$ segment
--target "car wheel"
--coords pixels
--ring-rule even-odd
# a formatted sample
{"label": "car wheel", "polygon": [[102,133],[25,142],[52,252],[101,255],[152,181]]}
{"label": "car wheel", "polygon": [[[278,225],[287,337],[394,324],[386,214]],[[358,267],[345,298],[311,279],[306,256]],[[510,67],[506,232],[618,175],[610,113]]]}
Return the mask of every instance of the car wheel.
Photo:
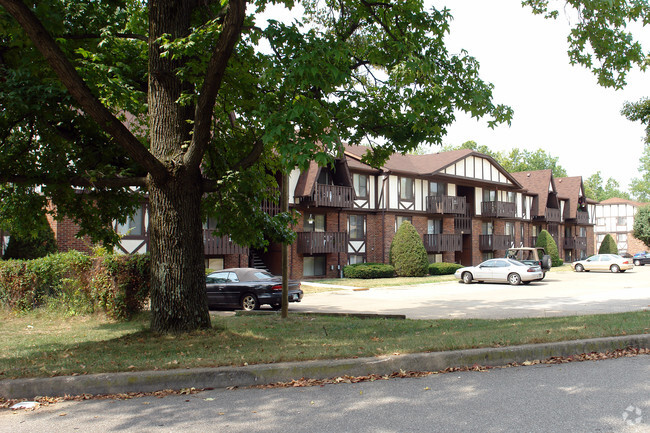
{"label": "car wheel", "polygon": [[610,271],[613,273],[618,273],[620,271],[620,267],[617,265],[615,264],[610,267]]}
{"label": "car wheel", "polygon": [[575,267],[575,271],[577,272],[581,272],[585,270],[584,269],[583,265],[579,264],[578,263]]}
{"label": "car wheel", "polygon": [[641,266],[641,264],[640,260],[634,260],[634,265],[637,266]]}
{"label": "car wheel", "polygon": [[469,284],[472,282],[473,278],[472,274],[469,272],[464,272],[462,275],[462,279],[465,284]]}
{"label": "car wheel", "polygon": [[281,309],[282,305],[279,303],[275,304],[271,304],[271,308],[276,311]]}
{"label": "car wheel", "polygon": [[552,260],[550,256],[551,255],[543,255],[541,260],[543,269],[551,269],[552,265]]}
{"label": "car wheel", "polygon": [[510,273],[512,274],[508,275],[508,282],[512,285],[519,285],[521,282],[521,278],[518,274],[514,273]]}
{"label": "car wheel", "polygon": [[241,308],[246,311],[256,310],[259,309],[259,304],[258,300],[255,295],[249,293],[242,296],[242,297],[240,301]]}

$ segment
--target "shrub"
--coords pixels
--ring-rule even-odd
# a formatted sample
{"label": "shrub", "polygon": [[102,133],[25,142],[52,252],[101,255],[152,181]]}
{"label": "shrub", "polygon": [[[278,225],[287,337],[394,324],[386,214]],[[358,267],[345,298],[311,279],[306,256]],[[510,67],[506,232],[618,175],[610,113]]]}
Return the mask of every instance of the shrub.
{"label": "shrub", "polygon": [[414,226],[410,222],[406,221],[401,224],[394,237],[390,247],[390,262],[395,268],[396,275],[404,277],[415,277],[427,275],[428,269],[428,258],[427,253],[420,236]]}
{"label": "shrub", "polygon": [[5,251],[3,257],[4,260],[15,259],[30,260],[46,256],[57,251],[57,246],[54,234],[50,226],[43,215],[40,227],[33,236],[16,233],[11,234]]}
{"label": "shrub", "polygon": [[148,255],[107,255],[92,258],[78,251],[71,251],[66,253],[54,254],[36,260],[12,260],[0,262],[0,304],[18,311],[30,310],[44,304],[68,314],[85,314],[103,310],[109,317],[120,320],[128,319],[134,314],[142,310],[149,297],[149,284],[150,264]]}
{"label": "shrub", "polygon": [[556,242],[547,230],[542,230],[538,235],[536,243],[536,247],[541,247],[545,249],[546,254],[550,255],[552,262],[553,267],[561,266],[563,263],[559,256],[558,248]]}
{"label": "shrub", "polygon": [[602,242],[598,251],[598,254],[618,254],[618,249],[617,244],[613,237],[608,233],[604,238]]}
{"label": "shrub", "polygon": [[379,278],[390,278],[395,276],[395,270],[393,266],[387,264],[375,263],[361,263],[344,266],[343,273],[346,278],[370,279]]}
{"label": "shrub", "polygon": [[428,269],[430,275],[447,275],[454,274],[457,269],[459,269],[464,266],[454,263],[450,263],[443,262],[439,263],[433,263],[429,264]]}

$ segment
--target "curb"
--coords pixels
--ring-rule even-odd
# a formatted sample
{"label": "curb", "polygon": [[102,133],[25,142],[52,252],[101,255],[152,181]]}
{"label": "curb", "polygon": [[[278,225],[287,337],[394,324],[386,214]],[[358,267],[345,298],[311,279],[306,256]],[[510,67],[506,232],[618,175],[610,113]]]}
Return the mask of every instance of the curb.
{"label": "curb", "polygon": [[398,371],[439,371],[451,367],[471,366],[475,364],[487,366],[505,365],[509,363],[574,355],[585,353],[611,351],[628,347],[650,348],[650,334],[612,337],[496,348],[488,348],[364,358],[264,364],[239,367],[225,367],[97,374],[46,378],[16,379],[0,380],[0,397],[7,399],[29,399],[38,396],[57,396],[91,394],[115,394],[131,392],[152,392],[166,389],[243,387],[289,381],[302,378],[323,379],[347,375],[360,376],[372,374],[385,375]]}

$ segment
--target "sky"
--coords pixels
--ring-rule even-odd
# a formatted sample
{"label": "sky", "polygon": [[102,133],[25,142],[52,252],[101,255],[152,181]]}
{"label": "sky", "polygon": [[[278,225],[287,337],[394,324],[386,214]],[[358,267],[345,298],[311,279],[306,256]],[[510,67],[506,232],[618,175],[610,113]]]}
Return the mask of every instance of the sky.
{"label": "sky", "polygon": [[[650,72],[644,74],[636,70],[628,76],[628,84],[625,89],[617,91],[598,86],[595,76],[583,67],[570,65],[567,53],[568,18],[562,14],[555,21],[534,15],[517,0],[493,2],[482,0],[433,0],[437,6],[447,5],[454,17],[447,44],[450,53],[458,53],[462,47],[479,61],[481,78],[495,85],[493,93],[495,102],[511,106],[515,110],[511,126],[503,125],[493,130],[487,127],[487,121],[472,119],[461,112],[443,140],[445,144],[457,145],[472,140],[495,151],[517,148],[532,150],[542,149],[558,159],[558,163],[567,170],[569,176],[582,176],[584,180],[599,170],[604,180],[611,177],[618,181],[624,191],[633,177],[638,177],[639,159],[642,153],[644,130],[642,123],[629,121],[619,113],[624,103],[650,96]],[[646,52],[650,49],[650,36],[643,41]]]}

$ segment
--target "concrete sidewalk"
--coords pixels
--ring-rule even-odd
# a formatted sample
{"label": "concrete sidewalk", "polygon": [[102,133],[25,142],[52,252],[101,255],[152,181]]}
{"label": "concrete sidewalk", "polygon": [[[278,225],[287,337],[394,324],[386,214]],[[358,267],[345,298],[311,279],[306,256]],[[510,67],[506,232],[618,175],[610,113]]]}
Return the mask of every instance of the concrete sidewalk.
{"label": "concrete sidewalk", "polygon": [[0,380],[0,396],[6,399],[31,399],[37,396],[56,396],[90,394],[113,394],[131,392],[150,392],[167,389],[243,387],[289,381],[302,378],[323,379],[344,376],[361,376],[371,374],[385,375],[400,371],[439,371],[451,367],[471,366],[475,364],[486,366],[497,366],[515,362],[521,363],[530,360],[542,360],[551,357],[562,357],[585,353],[610,351],[627,347],[650,348],[650,334],[603,338],[531,345],[438,352],[366,358],[264,364],[239,367],[226,367],[133,372],[25,379]]}

